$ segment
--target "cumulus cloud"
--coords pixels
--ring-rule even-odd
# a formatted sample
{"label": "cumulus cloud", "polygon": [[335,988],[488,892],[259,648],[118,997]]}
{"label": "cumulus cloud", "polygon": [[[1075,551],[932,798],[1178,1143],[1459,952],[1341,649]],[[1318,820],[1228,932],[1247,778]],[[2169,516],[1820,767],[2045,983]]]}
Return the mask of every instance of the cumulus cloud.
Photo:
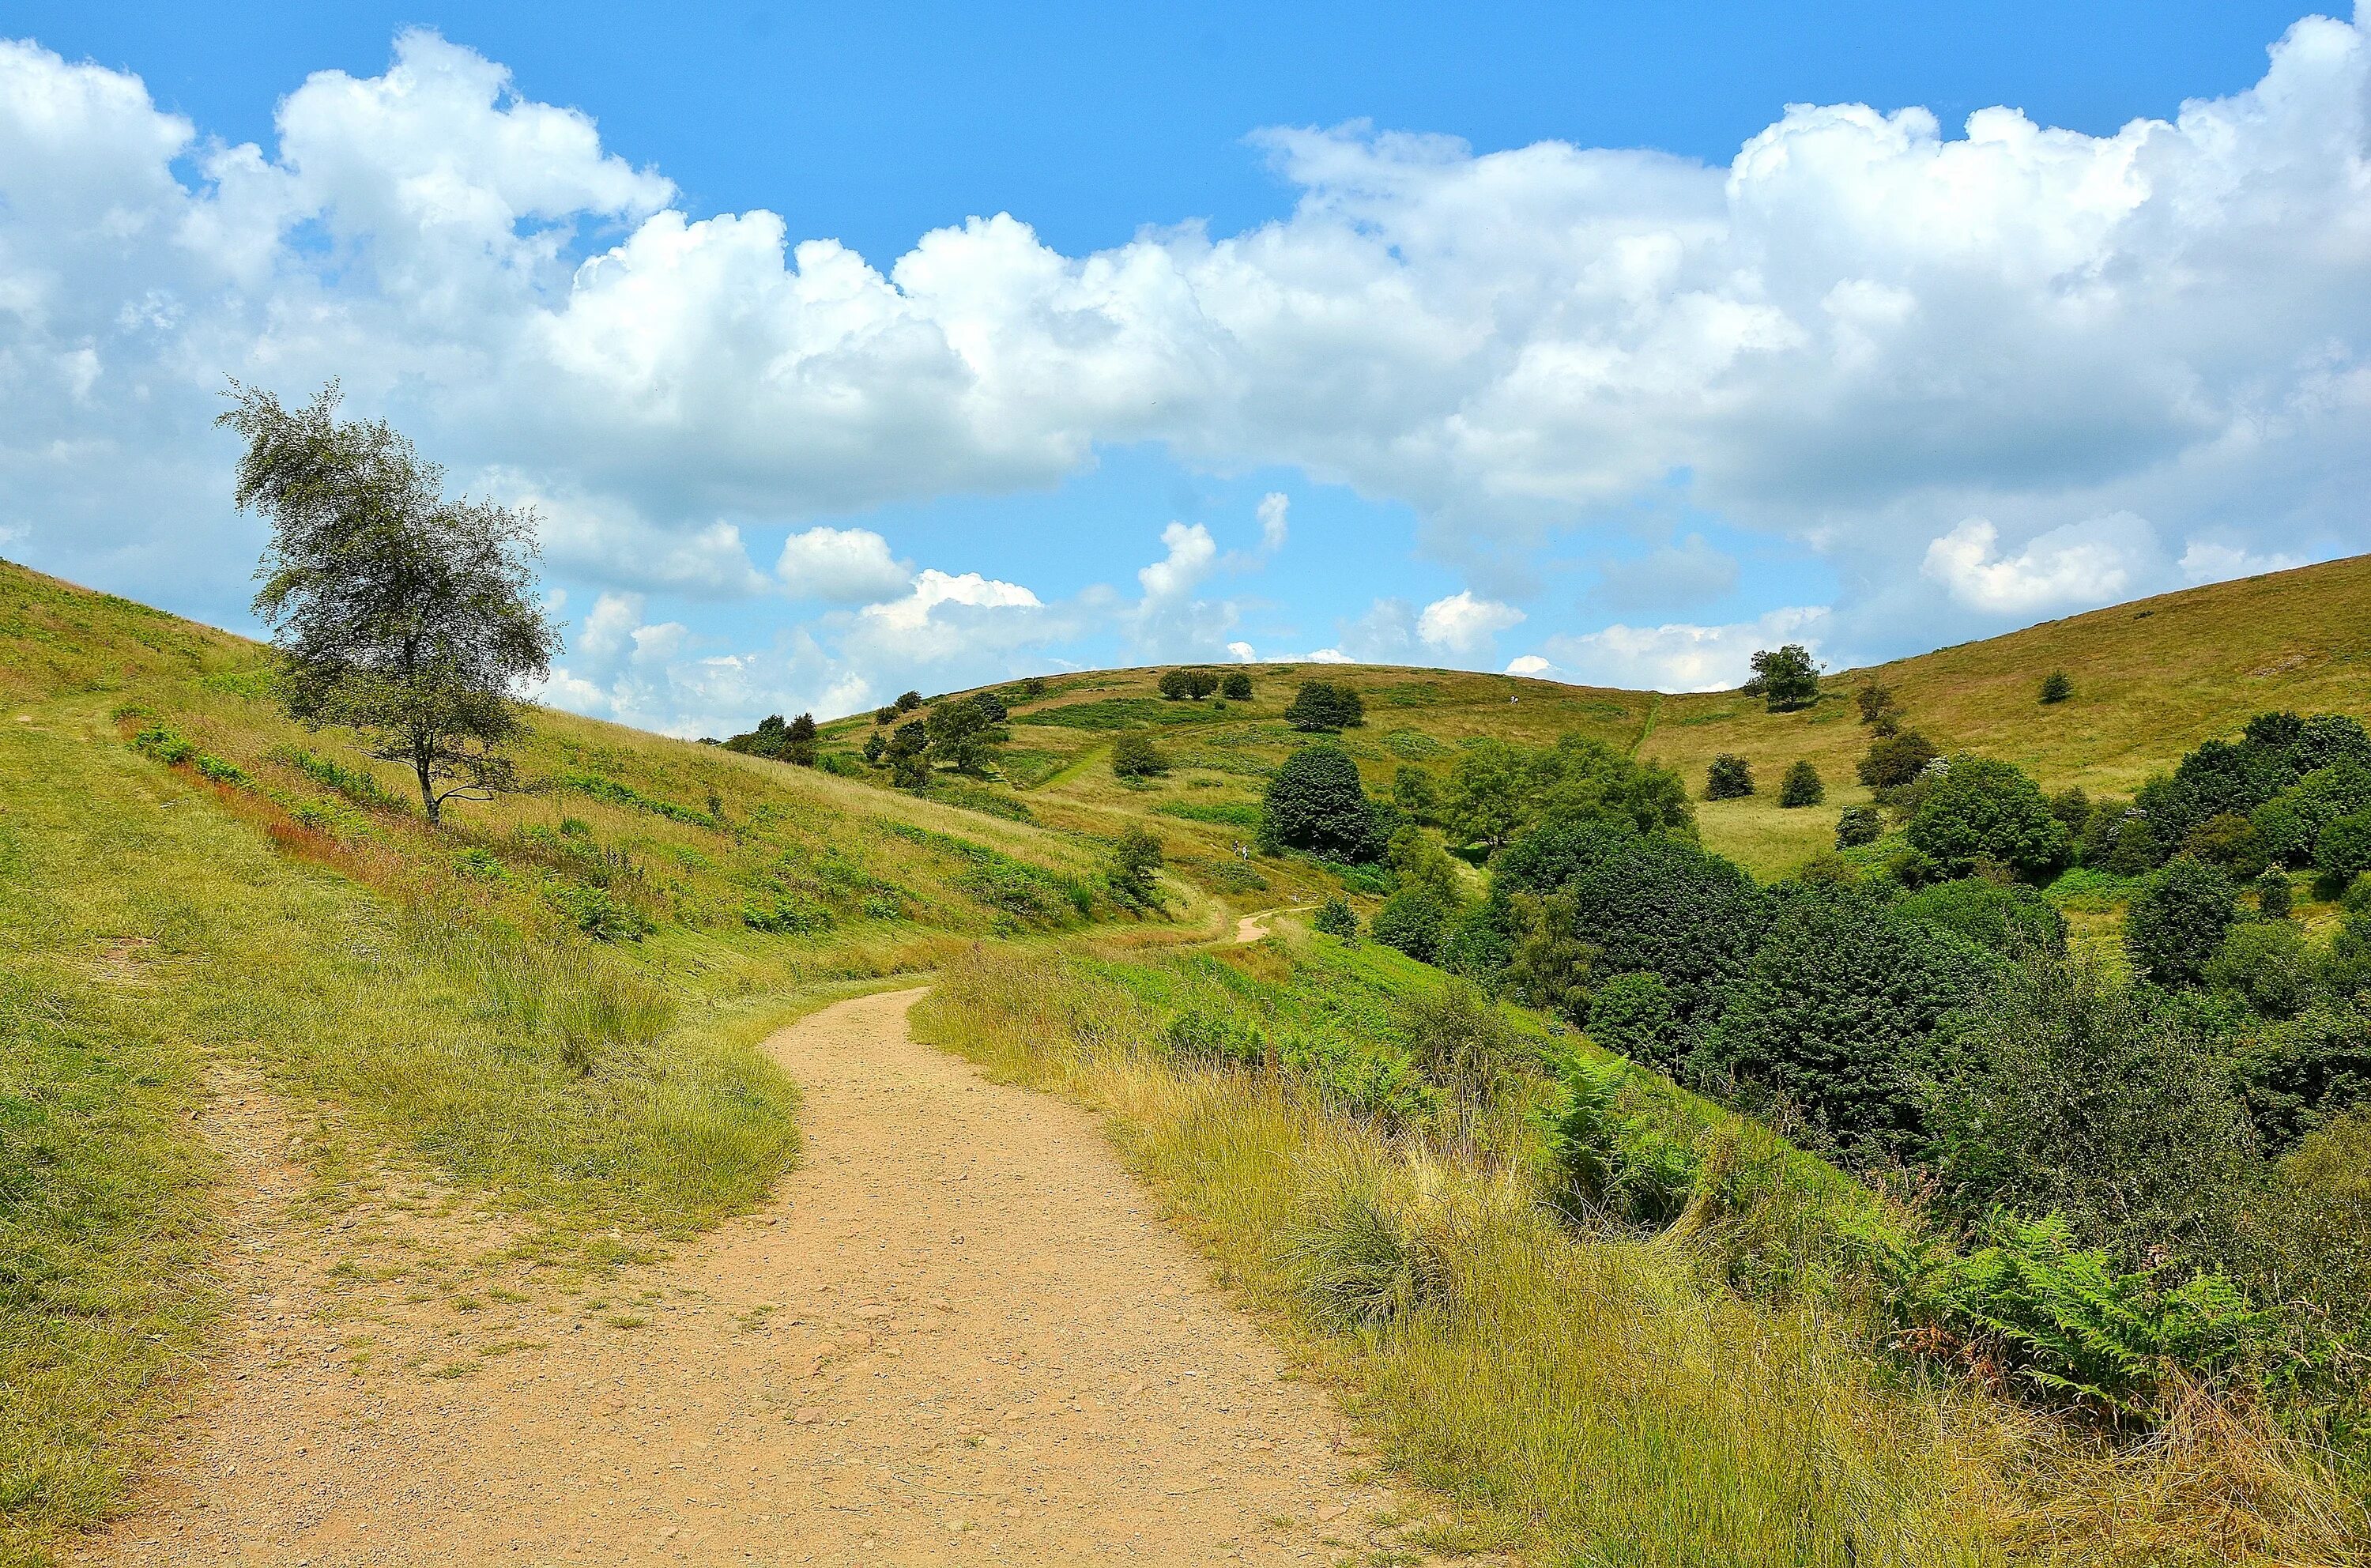
{"label": "cumulus cloud", "polygon": [[818,526],[789,536],[778,560],[775,571],[792,595],[841,604],[868,604],[890,599],[907,592],[915,581],[913,568],[894,559],[885,538],[871,530]]}
{"label": "cumulus cloud", "polygon": [[1598,565],[1598,581],[1589,595],[1592,604],[1619,615],[1656,609],[1683,609],[1720,598],[1736,588],[1739,577],[1739,561],[1708,544],[1701,534],[1690,533],[1676,545],[1661,545],[1634,559],[1606,560]]}
{"label": "cumulus cloud", "polygon": [[1471,655],[1485,648],[1496,635],[1522,623],[1527,618],[1524,612],[1510,605],[1476,596],[1469,589],[1426,605],[1417,622],[1417,633],[1427,645],[1457,655]]}
{"label": "cumulus cloud", "polygon": [[1590,633],[1550,637],[1536,652],[1511,660],[1507,674],[1559,679],[1578,684],[1686,692],[1725,689],[1741,685],[1749,677],[1752,652],[1788,642],[1803,642],[1818,654],[1828,612],[1821,607],[1792,606],[1773,611],[1752,621],[1720,625],[1678,623],[1637,628],[1617,624]]}
{"label": "cumulus cloud", "polygon": [[[0,40],[0,522],[40,563],[215,614],[242,600],[257,528],[229,512],[224,439],[206,426],[225,373],[297,393],[342,373],[359,410],[386,413],[462,472],[501,469],[552,501],[554,561],[613,589],[725,595],[760,591],[743,536],[903,500],[1048,486],[1092,462],[1098,444],[1150,443],[1218,469],[1283,466],[1413,511],[1432,549],[1502,596],[1555,530],[1605,523],[1682,478],[1690,503],[1826,557],[1850,588],[1835,623],[1969,629],[2142,584],[2363,545],[2371,425],[2371,42],[2358,25],[2308,17],[2279,40],[2257,85],[2093,137],[1987,108],[1949,131],[1926,110],[1795,105],[1725,165],[1552,142],[1480,154],[1452,139],[1349,128],[1270,132],[1259,143],[1298,197],[1290,214],[1232,236],[1173,225],[1094,254],[1064,255],[1010,213],[931,231],[902,256],[871,260],[763,210],[693,216],[665,176],[608,147],[590,117],[525,98],[502,65],[424,30],[402,33],[383,75],[315,74],[281,100],[271,146],[213,142],[127,75]],[[846,530],[825,600],[885,606],[847,617],[845,659],[911,632],[917,649],[993,659],[1073,613],[996,598],[987,576],[914,575]],[[1609,627],[1590,657],[1683,672],[1694,656],[1613,651],[1673,629]],[[1266,551],[1288,533],[1281,493],[1259,512]],[[1074,607],[1125,627],[1128,605]]]}
{"label": "cumulus cloud", "polygon": [[1281,492],[1269,492],[1263,497],[1256,509],[1256,514],[1261,525],[1261,549],[1263,554],[1272,556],[1281,550],[1287,542],[1289,528],[1290,497]]}

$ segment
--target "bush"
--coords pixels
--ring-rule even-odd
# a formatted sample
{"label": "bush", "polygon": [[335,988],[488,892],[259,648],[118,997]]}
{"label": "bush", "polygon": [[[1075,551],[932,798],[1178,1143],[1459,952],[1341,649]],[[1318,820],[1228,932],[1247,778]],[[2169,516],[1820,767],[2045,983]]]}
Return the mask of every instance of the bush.
{"label": "bush", "polygon": [[1824,785],[1814,765],[1806,758],[1793,764],[1784,777],[1777,802],[1783,808],[1794,809],[1819,805],[1824,801]]}
{"label": "bush", "polygon": [[1402,765],[1395,770],[1392,790],[1393,803],[1413,820],[1428,823],[1437,822],[1440,805],[1439,793],[1431,776],[1421,768],[1409,765]]}
{"label": "bush", "polygon": [[1972,998],[1984,966],[1973,948],[1897,913],[1882,895],[1860,890],[1798,887],[1779,897],[1761,941],[1729,994],[1718,1022],[1695,1055],[1694,1076],[1708,1084],[1729,1078],[1752,1101],[1774,1100],[1792,1106],[1813,1132],[1858,1163],[1891,1159],[1916,1146],[1921,1109],[1914,1077],[1926,1062],[1927,1042],[1945,1013]]}
{"label": "bush", "polygon": [[1641,832],[1667,831],[1694,836],[1694,813],[1681,778],[1657,764],[1640,764],[1596,741],[1567,734],[1551,746],[1531,750],[1487,739],[1467,747],[1453,765],[1445,814],[1451,833],[1460,841],[1500,845],[1527,826],[1551,819],[1625,822]]}
{"label": "bush", "polygon": [[1891,689],[1871,679],[1856,691],[1855,698],[1860,721],[1865,725],[1875,725],[1890,716],[1898,714],[1900,710]]}
{"label": "bush", "polygon": [[1883,835],[1882,814],[1873,806],[1855,805],[1845,807],[1840,813],[1836,828],[1835,846],[1839,850],[1864,846],[1874,842]]}
{"label": "bush", "polygon": [[2317,870],[2331,886],[2342,890],[2350,885],[2357,875],[2371,868],[2371,810],[2337,818],[2323,828],[2315,847],[2314,863]]}
{"label": "bush", "polygon": [[1692,1148],[1671,1138],[1663,1130],[1664,1119],[1651,1113],[1633,1113],[1630,1073],[1619,1064],[1602,1068],[1576,1061],[1565,1076],[1563,1104],[1547,1123],[1545,1147],[1567,1193],[1612,1218],[1658,1228],[1678,1217],[1696,1187],[1699,1163]]}
{"label": "bush", "polygon": [[2258,836],[2249,817],[2225,812],[2204,821],[2191,831],[2181,847],[2184,853],[2219,866],[2239,880],[2252,879],[2266,866]]}
{"label": "bush", "polygon": [[1597,987],[1588,1005],[1587,1028],[1590,1040],[1602,1048],[1667,1072],[1674,1071],[1687,1049],[1687,1035],[1669,987],[1652,972],[1635,972],[1613,976]]}
{"label": "bush", "polygon": [[1308,732],[1331,732],[1363,724],[1363,701],[1356,691],[1346,685],[1313,680],[1303,682],[1284,711],[1283,717],[1293,729]]}
{"label": "bush", "polygon": [[1704,797],[1707,801],[1749,797],[1754,792],[1750,766],[1742,756],[1724,753],[1717,755],[1708,766]]}
{"label": "bush", "polygon": [[1428,886],[1405,886],[1387,898],[1372,917],[1369,931],[1375,941],[1397,950],[1421,962],[1431,963],[1436,957],[1452,913]]}
{"label": "bush", "polygon": [[1311,921],[1315,931],[1354,942],[1359,936],[1359,923],[1355,913],[1346,900],[1337,894],[1330,897],[1321,905]]}
{"label": "bush", "polygon": [[1163,863],[1163,853],[1159,839],[1140,827],[1132,827],[1123,832],[1114,844],[1105,877],[1116,897],[1134,908],[1153,905],[1160,902],[1157,876]]}
{"label": "bush", "polygon": [[1804,645],[1789,643],[1775,651],[1756,651],[1750,660],[1754,674],[1742,689],[1748,695],[1764,697],[1769,712],[1787,712],[1811,705],[1817,698],[1820,669]]}
{"label": "bush", "polygon": [[607,890],[553,879],[546,882],[541,891],[544,901],[586,935],[602,941],[640,940],[656,929],[654,924],[636,910],[617,901]]}
{"label": "bush", "polygon": [[2268,920],[2283,920],[2290,916],[2292,905],[2292,889],[2288,874],[2277,866],[2268,866],[2255,880],[2259,913]]}
{"label": "bush", "polygon": [[2256,1134],[2263,1148],[2276,1154],[2294,1146],[2312,1131],[2371,1101],[2371,1004],[2358,997],[2345,1001],[2326,1001],[2308,1008],[2296,1017],[2263,1024],[2247,1037],[2240,1054],[2239,1084]]}
{"label": "bush", "polygon": [[921,707],[923,699],[919,691],[908,689],[894,699],[894,709],[898,714],[909,713]]}
{"label": "bush", "polygon": [[2003,886],[1974,878],[1941,882],[1903,895],[1896,906],[1904,916],[1994,953],[2013,957],[2030,953],[2062,954],[2066,951],[2067,925],[2058,909],[2033,888],[2020,884]]}
{"label": "bush", "polygon": [[2259,1170],[2243,1108],[2233,1091],[2222,1042],[2192,1006],[2152,987],[2124,986],[2097,962],[2034,957],[2016,964],[1951,1024],[1926,1096],[1927,1151],[1945,1182],[1945,1201],[1971,1218],[1999,1204],[2030,1213],[2063,1213],[2084,1243],[2109,1246],[2128,1266],[2143,1263],[2167,1245],[2206,1259],[2228,1251],[2240,1205]]}
{"label": "bush", "polygon": [[1158,688],[1162,698],[1172,700],[1186,699],[1200,700],[1220,690],[1220,681],[1216,673],[1206,669],[1173,669],[1163,673],[1158,683]]}
{"label": "bush", "polygon": [[1963,753],[1954,756],[1930,785],[1906,832],[1910,843],[1953,875],[1967,875],[1982,859],[2000,861],[2022,876],[2038,877],[2065,864],[2069,835],[2032,779],[2011,764]]}
{"label": "bush", "polygon": [[2041,682],[2038,700],[2043,705],[2054,705],[2065,702],[2073,696],[2072,679],[2063,671],[2052,671]]}
{"label": "bush", "polygon": [[1397,1005],[1393,1029],[1425,1078],[1452,1093],[1478,1095],[1488,1088],[1519,1056],[1519,1038],[1498,1004],[1463,978],[1452,977],[1436,989],[1406,995]]}
{"label": "bush", "polygon": [[1938,755],[1935,747],[1917,731],[1906,730],[1876,738],[1856,770],[1857,778],[1864,786],[1881,791],[1899,789],[1913,782]]}
{"label": "bush", "polygon": [[1385,847],[1375,812],[1364,793],[1355,762],[1345,753],[1332,745],[1312,744],[1291,754],[1268,780],[1263,798],[1260,843],[1271,852],[1289,847],[1354,864],[1379,859]]}
{"label": "bush", "polygon": [[2333,820],[2371,808],[2371,769],[2351,759],[2343,759],[2307,774],[2295,785],[2254,810],[2250,818],[2261,850],[2271,862],[2296,868],[2311,864],[2321,832]]}
{"label": "bush", "polygon": [[1170,766],[1168,758],[1159,748],[1149,731],[1124,731],[1116,737],[1111,755],[1111,767],[1115,776],[1126,779],[1139,779],[1166,775]]}
{"label": "bush", "polygon": [[2223,944],[2206,966],[2203,978],[2214,988],[2235,995],[2258,1014],[2284,1019],[2298,1013],[2314,998],[2319,968],[2297,925],[2287,921],[2248,921],[2235,924],[2226,934]]}
{"label": "bush", "polygon": [[2228,877],[2219,869],[2189,857],[2177,857],[2150,877],[2128,905],[2124,933],[2125,948],[2135,968],[2157,983],[2176,986],[2200,981],[2236,917],[2236,893]]}
{"label": "bush", "polygon": [[1221,695],[1227,699],[1232,701],[1248,701],[1254,698],[1254,689],[1249,674],[1240,671],[1228,673],[1221,684]]}

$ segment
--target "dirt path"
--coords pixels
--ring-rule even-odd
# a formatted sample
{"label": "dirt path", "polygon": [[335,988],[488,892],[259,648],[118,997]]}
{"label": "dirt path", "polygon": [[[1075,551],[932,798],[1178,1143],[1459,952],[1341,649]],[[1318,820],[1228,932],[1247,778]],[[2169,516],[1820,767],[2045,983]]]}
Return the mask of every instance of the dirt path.
{"label": "dirt path", "polygon": [[[997,1084],[907,1036],[911,992],[844,1002],[779,1034],[769,1045],[804,1087],[805,1159],[765,1213],[732,1224],[677,1262],[632,1271],[597,1302],[495,1288],[425,1290],[432,1268],[377,1284],[347,1256],[341,1221],[291,1219],[302,1193],[269,1100],[233,1096],[208,1129],[235,1162],[242,1323],[214,1404],[187,1422],[147,1504],[88,1554],[96,1562],[196,1564],[709,1563],[1274,1562],[1363,1561],[1381,1545],[1395,1506],[1319,1391],[1291,1379],[1279,1352],[1209,1286],[1208,1264],[1157,1219],[1087,1113],[1053,1099]],[[399,1213],[368,1220],[389,1248]]]}
{"label": "dirt path", "polygon": [[1295,905],[1257,911],[1240,917],[1235,923],[1233,940],[1237,945],[1245,945],[1264,940],[1269,933],[1268,922],[1274,916],[1313,906],[1308,905]]}

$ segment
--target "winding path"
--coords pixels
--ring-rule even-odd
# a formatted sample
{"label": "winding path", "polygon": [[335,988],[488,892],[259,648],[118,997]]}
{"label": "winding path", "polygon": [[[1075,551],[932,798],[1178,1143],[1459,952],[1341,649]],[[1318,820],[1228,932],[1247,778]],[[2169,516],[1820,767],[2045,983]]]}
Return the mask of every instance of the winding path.
{"label": "winding path", "polygon": [[291,1218],[303,1190],[267,1098],[226,1096],[207,1130],[231,1159],[242,1320],[212,1403],[186,1422],[145,1504],[87,1554],[109,1563],[385,1564],[1325,1562],[1377,1551],[1398,1508],[1327,1401],[1210,1286],[1209,1264],[1158,1219],[1088,1113],[1053,1098],[989,1082],[967,1065],[910,1040],[907,992],[843,1002],[774,1036],[768,1047],[804,1087],[805,1157],[763,1213],[729,1224],[676,1262],[629,1271],[599,1304],[492,1289],[461,1309],[358,1275],[337,1224]]}

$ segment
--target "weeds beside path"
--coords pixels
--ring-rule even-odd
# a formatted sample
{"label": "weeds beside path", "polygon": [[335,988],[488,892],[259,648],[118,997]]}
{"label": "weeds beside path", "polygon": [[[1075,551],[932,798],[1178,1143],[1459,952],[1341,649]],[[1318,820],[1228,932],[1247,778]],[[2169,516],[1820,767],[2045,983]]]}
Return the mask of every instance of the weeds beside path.
{"label": "weeds beside path", "polygon": [[[374,1261],[402,1254],[403,1215],[364,1216],[355,1231],[301,1217],[292,1170],[265,1108],[244,1097],[208,1130],[238,1184],[260,1195],[228,1216],[242,1319],[214,1404],[138,1509],[87,1555],[100,1563],[591,1563],[758,1561],[863,1562],[1324,1561],[1390,1549],[1399,1508],[1322,1396],[1208,1282],[1208,1264],[1157,1219],[1089,1113],[1052,1098],[994,1084],[907,1033],[910,991],[844,1001],[773,1036],[768,1049],[802,1085],[805,1159],[757,1214],[727,1223],[675,1262],[627,1269],[589,1296],[496,1286],[427,1302]],[[401,1207],[433,1216],[443,1200],[423,1189]]]}

